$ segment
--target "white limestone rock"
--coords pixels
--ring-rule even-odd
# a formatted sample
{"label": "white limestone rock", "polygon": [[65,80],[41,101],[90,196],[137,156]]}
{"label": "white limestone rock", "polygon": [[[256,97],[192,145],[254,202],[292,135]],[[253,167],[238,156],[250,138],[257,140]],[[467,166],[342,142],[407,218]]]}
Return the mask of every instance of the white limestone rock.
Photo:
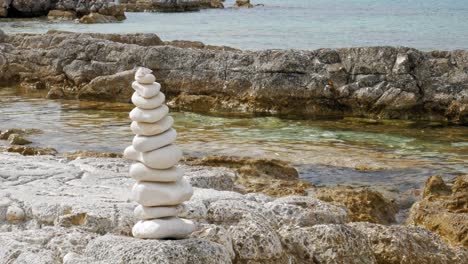
{"label": "white limestone rock", "polygon": [[165,99],[165,95],[161,92],[159,92],[156,96],[149,98],[145,98],[141,96],[136,92],[134,92],[131,99],[134,105],[135,105],[139,108],[144,109],[152,109],[156,108],[160,106],[164,103]]}
{"label": "white limestone rock", "polygon": [[138,181],[162,182],[174,182],[182,179],[184,174],[184,170],[180,167],[173,167],[168,169],[162,170],[158,170],[150,168],[146,166],[140,162],[131,165],[129,175],[134,179]]}
{"label": "white limestone rock", "polygon": [[132,88],[142,97],[147,98],[151,98],[155,96],[160,92],[160,88],[161,88],[160,84],[156,82],[149,84],[142,84],[136,81],[135,80],[132,84]]}
{"label": "white limestone rock", "polygon": [[170,218],[165,218],[142,221],[136,223],[132,230],[133,235],[135,238],[148,239],[180,238],[184,238],[197,229],[195,223],[189,220],[172,217]]}
{"label": "white limestone rock", "polygon": [[169,108],[165,105],[163,105],[157,108],[148,110],[146,109],[141,109],[137,107],[132,110],[129,115],[130,119],[133,121],[149,123],[154,123],[159,121],[165,117],[169,112]]}
{"label": "white limestone rock", "polygon": [[193,189],[188,181],[183,179],[172,183],[142,182],[138,182],[133,186],[132,191],[132,199],[138,203],[144,206],[169,206],[178,205],[190,199],[193,194]]}
{"label": "white limestone rock", "polygon": [[136,81],[142,84],[152,84],[154,81],[155,83],[155,77],[150,69],[142,67],[139,67],[137,71],[136,70],[135,79]]}
{"label": "white limestone rock", "polygon": [[165,116],[164,118],[157,122],[153,123],[149,123],[137,122],[135,121],[131,123],[131,129],[134,134],[145,136],[150,136],[154,135],[159,134],[171,128],[174,123],[174,119],[170,116]]}
{"label": "white limestone rock", "polygon": [[176,216],[183,211],[185,207],[183,205],[173,206],[150,207],[140,205],[135,208],[134,212],[134,216],[139,219],[142,220],[146,220],[159,218],[170,217],[174,217]]}
{"label": "white limestone rock", "polygon": [[25,213],[23,209],[15,205],[10,205],[12,206],[9,206],[6,212],[6,220],[10,222],[19,222],[24,220],[25,218]]}
{"label": "white limestone rock", "polygon": [[144,136],[136,135],[133,140],[132,144],[133,144],[134,149],[140,152],[146,152],[160,148],[171,144],[176,140],[177,136],[177,132],[173,129],[170,129],[165,132],[161,134],[152,136]]}

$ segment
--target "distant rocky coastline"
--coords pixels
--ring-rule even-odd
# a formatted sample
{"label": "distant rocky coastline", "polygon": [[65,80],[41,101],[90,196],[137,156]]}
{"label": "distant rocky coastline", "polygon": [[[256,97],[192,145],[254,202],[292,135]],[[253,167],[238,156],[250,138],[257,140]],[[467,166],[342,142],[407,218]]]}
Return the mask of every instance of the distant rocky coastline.
{"label": "distant rocky coastline", "polygon": [[[210,8],[216,8],[220,9],[224,8],[223,0],[125,0],[94,0],[90,1],[78,0],[0,0],[0,18],[8,17],[13,18],[37,17],[46,16],[50,19],[55,20],[76,20],[82,23],[109,23],[121,21],[126,18],[124,12],[190,12]],[[233,7],[238,8],[251,8],[255,6],[248,0],[237,0]]]}
{"label": "distant rocky coastline", "polygon": [[94,0],[90,1],[76,0],[36,0],[32,1],[28,0],[0,0],[0,17],[8,17],[12,18],[19,17],[33,17],[48,16],[49,19],[60,20],[70,20],[79,19],[78,21],[82,23],[103,23],[116,22],[126,19],[123,7],[117,4],[112,0]]}
{"label": "distant rocky coastline", "polygon": [[152,69],[163,86],[173,108],[199,112],[212,112],[268,114],[337,118],[348,116],[379,118],[444,121],[458,124],[468,124],[468,50],[422,52],[415,49],[400,47],[377,47],[307,50],[278,50],[244,51],[226,47],[209,46],[199,42],[182,41],[164,42],[156,34],[85,34],[61,32],[50,32],[46,34],[6,35],[0,33],[0,86],[20,86],[26,89],[47,89],[49,98],[62,98],[101,101],[129,102],[132,91],[128,84],[136,66],[144,66]]}

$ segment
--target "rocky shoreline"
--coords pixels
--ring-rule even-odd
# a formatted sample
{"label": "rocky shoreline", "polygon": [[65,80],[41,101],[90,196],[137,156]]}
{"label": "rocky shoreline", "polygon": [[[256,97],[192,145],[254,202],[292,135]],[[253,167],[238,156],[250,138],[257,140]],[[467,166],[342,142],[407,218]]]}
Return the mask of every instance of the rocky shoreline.
{"label": "rocky shoreline", "polygon": [[243,51],[230,48],[205,45],[201,43],[184,41],[164,42],[155,34],[134,34],[126,35],[104,34],[84,34],[61,32],[50,32],[46,34],[0,35],[0,85],[7,86],[19,85],[28,89],[44,89],[49,91],[49,98],[64,98],[86,100],[129,102],[132,90],[127,85],[136,66],[144,66],[153,70],[169,98],[171,107],[188,111],[289,115],[336,118],[347,116],[378,118],[442,121],[458,124],[468,124],[468,50],[422,52],[414,49],[401,47],[380,47],[325,49],[312,51],[290,50]]}
{"label": "rocky shoreline", "polygon": [[[187,240],[141,240],[130,237],[131,228],[136,220],[132,214],[135,203],[126,196],[133,181],[127,176],[129,162],[119,158],[97,158],[87,157],[64,159],[60,156],[40,156],[26,157],[18,154],[0,153],[0,162],[5,165],[0,168],[0,237],[3,242],[0,248],[0,263],[116,263],[120,262],[131,263],[153,262],[162,263],[461,263],[468,258],[468,251],[449,236],[444,237],[453,242],[453,246],[448,245],[437,235],[421,227],[394,225],[390,226],[365,222],[354,222],[349,207],[319,200],[313,196],[289,196],[276,198],[258,193],[241,193],[234,191],[237,173],[231,169],[192,165],[184,165],[186,179],[196,188],[193,199],[186,203],[183,216],[198,222],[198,230]],[[427,195],[437,192],[434,184],[429,184]],[[455,187],[460,189],[461,183]]]}

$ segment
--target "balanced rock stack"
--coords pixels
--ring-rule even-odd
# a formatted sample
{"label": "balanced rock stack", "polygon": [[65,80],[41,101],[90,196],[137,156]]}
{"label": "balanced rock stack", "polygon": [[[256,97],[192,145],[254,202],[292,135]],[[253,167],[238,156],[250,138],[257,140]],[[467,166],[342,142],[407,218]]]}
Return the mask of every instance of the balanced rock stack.
{"label": "balanced rock stack", "polygon": [[130,119],[132,120],[131,131],[136,134],[131,145],[125,149],[124,157],[138,162],[130,166],[130,176],[137,181],[132,190],[132,198],[139,204],[135,209],[134,214],[139,220],[132,229],[133,236],[139,238],[157,239],[170,238],[184,238],[195,230],[195,224],[191,221],[176,217],[184,208],[182,203],[190,199],[193,193],[190,183],[183,178],[183,170],[176,166],[182,156],[181,150],[176,146],[172,144],[176,139],[177,133],[172,127],[174,121],[172,117],[168,116],[169,108],[164,104],[165,96],[160,90],[160,84],[155,81],[155,77],[148,68],[138,68],[132,86],[135,91],[132,97],[132,102],[137,106],[130,113]]}

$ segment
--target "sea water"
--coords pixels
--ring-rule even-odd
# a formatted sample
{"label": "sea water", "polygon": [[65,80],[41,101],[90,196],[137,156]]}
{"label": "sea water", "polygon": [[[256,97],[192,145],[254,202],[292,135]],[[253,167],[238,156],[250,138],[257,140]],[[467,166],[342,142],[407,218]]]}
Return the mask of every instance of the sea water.
{"label": "sea water", "polygon": [[127,19],[120,23],[87,25],[70,22],[51,22],[44,19],[0,20],[0,28],[9,33],[43,33],[50,29],[83,32],[120,33],[156,33],[164,40],[192,40],[214,45],[225,45],[243,49],[255,50],[262,49],[307,49],[386,45],[395,46],[407,46],[425,50],[439,49],[443,50],[464,49],[468,48],[468,0],[293,0],[251,0],[255,4],[265,4],[251,9],[239,9],[231,8],[235,0],[226,0],[224,9],[212,9],[186,13],[126,13]]}

